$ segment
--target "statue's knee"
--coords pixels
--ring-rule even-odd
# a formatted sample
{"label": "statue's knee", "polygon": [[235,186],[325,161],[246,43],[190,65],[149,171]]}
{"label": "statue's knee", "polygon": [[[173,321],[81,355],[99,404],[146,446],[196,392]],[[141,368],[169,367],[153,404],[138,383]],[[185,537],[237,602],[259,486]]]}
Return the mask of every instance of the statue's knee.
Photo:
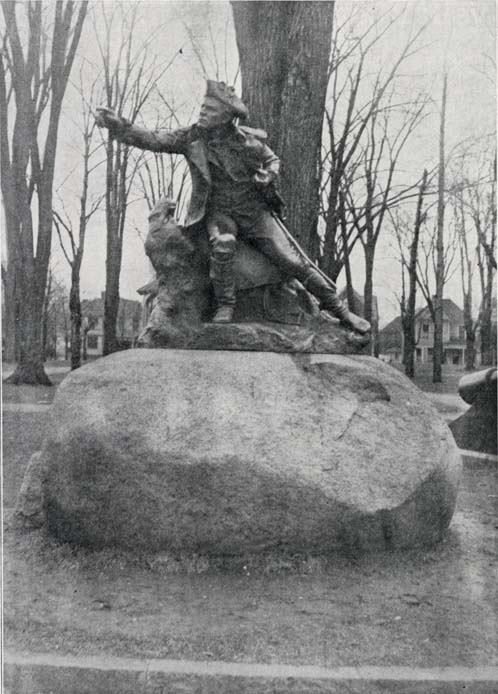
{"label": "statue's knee", "polygon": [[224,234],[220,234],[212,240],[211,249],[213,257],[219,260],[227,260],[234,256],[236,245],[236,239],[234,235],[225,233]]}

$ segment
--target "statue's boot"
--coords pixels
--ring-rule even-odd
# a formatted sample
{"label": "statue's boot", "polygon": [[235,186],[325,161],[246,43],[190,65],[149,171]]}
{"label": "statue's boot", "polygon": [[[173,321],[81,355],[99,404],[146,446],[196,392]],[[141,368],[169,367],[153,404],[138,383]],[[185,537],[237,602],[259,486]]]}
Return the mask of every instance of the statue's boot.
{"label": "statue's boot", "polygon": [[217,256],[212,255],[210,259],[210,277],[212,284],[216,305],[215,312],[212,319],[213,323],[223,323],[232,322],[236,299],[235,286],[235,278],[232,254],[217,254]]}
{"label": "statue's boot", "polygon": [[364,335],[368,333],[371,329],[370,323],[366,320],[349,311],[345,305],[340,301],[335,290],[317,270],[311,267],[307,270],[307,275],[303,283],[308,291],[320,300],[320,309],[328,311],[333,316],[339,319],[343,326],[359,334]]}

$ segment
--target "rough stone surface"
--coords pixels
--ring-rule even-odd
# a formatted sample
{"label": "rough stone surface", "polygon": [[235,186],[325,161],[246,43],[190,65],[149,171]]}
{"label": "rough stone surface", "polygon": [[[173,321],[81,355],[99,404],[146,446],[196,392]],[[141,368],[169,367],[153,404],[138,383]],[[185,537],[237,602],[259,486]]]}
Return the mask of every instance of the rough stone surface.
{"label": "rough stone surface", "polygon": [[42,527],[45,523],[45,516],[43,508],[43,490],[45,478],[45,471],[46,467],[43,463],[40,450],[32,455],[29,461],[17,501],[15,512],[16,525],[21,528],[30,529]]}
{"label": "rough stone surface", "polygon": [[497,405],[497,371],[496,366],[488,369],[466,375],[460,381],[458,391],[463,400],[471,405],[467,411],[449,425],[459,448],[497,455],[497,436],[498,432]]}
{"label": "rough stone surface", "polygon": [[497,435],[498,431],[497,404],[496,385],[493,393],[491,388],[476,397],[469,409],[462,415],[449,424],[451,430],[459,448],[494,455],[498,455]]}
{"label": "rough stone surface", "polygon": [[225,324],[205,323],[197,325],[195,330],[177,332],[168,321],[159,319],[159,309],[149,324],[146,337],[142,337],[141,347],[154,347],[183,348],[205,350],[224,350],[299,353],[360,354],[369,348],[370,336],[356,334],[342,327],[337,320],[320,317],[310,318],[302,325],[281,324],[277,322],[236,322]]}
{"label": "rough stone surface", "polygon": [[96,546],[115,545],[137,550],[177,550],[213,553],[236,553],[282,547],[298,550],[355,552],[408,547],[440,540],[452,517],[461,465],[459,454],[448,428],[424,395],[397,371],[375,359],[363,356],[295,355],[249,352],[166,350],[132,350],[105,357],[70,374],[61,384],[53,405],[51,433],[41,452],[45,469],[44,506],[50,531],[62,539]]}

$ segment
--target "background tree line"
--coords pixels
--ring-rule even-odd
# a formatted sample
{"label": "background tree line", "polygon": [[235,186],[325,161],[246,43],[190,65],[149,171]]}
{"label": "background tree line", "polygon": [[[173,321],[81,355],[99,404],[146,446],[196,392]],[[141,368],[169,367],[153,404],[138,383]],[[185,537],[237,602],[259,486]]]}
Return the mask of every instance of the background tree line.
{"label": "background tree line", "polygon": [[[96,106],[108,106],[133,122],[145,123],[149,127],[176,127],[194,121],[201,94],[190,91],[188,81],[178,86],[172,76],[182,60],[192,74],[238,83],[251,114],[250,124],[268,130],[270,146],[283,158],[282,191],[287,203],[289,228],[304,249],[334,281],[343,280],[351,310],[356,312],[352,264],[363,255],[363,313],[371,321],[378,247],[393,242],[401,262],[399,306],[403,323],[406,371],[412,375],[417,290],[429,308],[436,330],[434,380],[441,380],[442,342],[442,304],[445,284],[452,273],[460,272],[469,368],[473,367],[472,347],[479,329],[484,364],[492,351],[492,293],[496,259],[496,153],[477,136],[447,147],[446,109],[453,97],[442,70],[438,89],[414,89],[408,65],[426,51],[425,36],[429,21],[413,21],[411,6],[396,2],[373,14],[361,3],[307,2],[232,2],[233,29],[219,21],[216,9],[204,4],[190,10],[178,5],[184,32],[181,45],[161,41],[170,26],[155,22],[144,32],[147,8],[139,3],[58,2],[3,2],[2,49],[0,56],[0,115],[1,179],[6,231],[3,268],[5,355],[18,363],[12,382],[48,382],[43,369],[54,283],[50,262],[54,229],[70,274],[67,312],[56,311],[69,336],[72,368],[80,365],[85,326],[81,306],[81,272],[89,227],[98,223],[106,236],[104,354],[116,350],[123,243],[136,225],[142,234],[146,223],[133,224],[128,210],[144,202],[149,209],[164,194],[177,198],[180,217],[189,191],[189,180],[181,157],[138,152],[113,141],[93,126]],[[433,156],[415,173],[406,166],[415,141],[436,113],[440,127],[431,132]],[[72,171],[68,172],[58,149],[58,127],[62,115],[74,123]],[[404,37],[382,62],[377,59],[378,51],[400,35]],[[493,81],[495,69],[491,57],[486,71]],[[235,60],[228,40],[238,47]]]}

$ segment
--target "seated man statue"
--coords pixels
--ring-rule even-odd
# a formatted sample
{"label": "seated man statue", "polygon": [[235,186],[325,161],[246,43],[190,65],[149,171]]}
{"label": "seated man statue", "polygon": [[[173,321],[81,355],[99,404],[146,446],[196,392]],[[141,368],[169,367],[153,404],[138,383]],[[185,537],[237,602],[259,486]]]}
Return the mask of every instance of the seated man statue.
{"label": "seated man statue", "polygon": [[211,248],[210,273],[216,304],[213,322],[232,322],[235,302],[235,282],[233,261],[237,238],[248,242],[265,255],[285,274],[298,279],[320,302],[320,307],[339,319],[344,326],[364,335],[371,329],[367,321],[349,312],[337,297],[335,287],[299,248],[272,209],[267,192],[279,173],[279,159],[267,145],[265,131],[239,125],[238,120],[247,118],[248,110],[232,88],[221,82],[209,80],[197,123],[181,129],[152,131],[132,124],[109,109],[99,109],[97,125],[108,128],[111,137],[123,143],[154,152],[179,153],[186,157],[192,178],[192,193],[185,223],[189,227],[202,223],[206,226]]}

